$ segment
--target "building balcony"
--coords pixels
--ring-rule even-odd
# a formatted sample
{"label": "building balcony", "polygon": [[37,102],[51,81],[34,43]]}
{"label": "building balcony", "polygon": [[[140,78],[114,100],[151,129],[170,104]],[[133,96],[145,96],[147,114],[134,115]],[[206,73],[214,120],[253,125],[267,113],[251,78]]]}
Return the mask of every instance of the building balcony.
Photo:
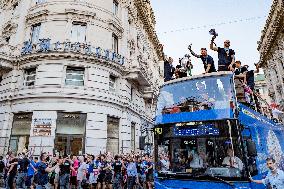
{"label": "building balcony", "polygon": [[155,95],[154,92],[153,88],[151,87],[145,87],[143,91],[143,97],[146,101],[147,100],[153,99],[154,95]]}
{"label": "building balcony", "polygon": [[137,83],[142,86],[146,87],[150,87],[151,85],[150,79],[147,72],[146,72],[145,68],[141,67],[133,67],[129,68],[125,77],[127,79],[134,82],[135,83]]}

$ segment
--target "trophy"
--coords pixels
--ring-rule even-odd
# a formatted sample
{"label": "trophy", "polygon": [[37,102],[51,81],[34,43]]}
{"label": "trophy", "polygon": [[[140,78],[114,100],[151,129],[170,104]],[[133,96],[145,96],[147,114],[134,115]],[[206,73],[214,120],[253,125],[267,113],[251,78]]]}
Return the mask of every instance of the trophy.
{"label": "trophy", "polygon": [[209,34],[215,36],[215,37],[219,35],[218,34],[215,29],[211,29],[209,32]]}

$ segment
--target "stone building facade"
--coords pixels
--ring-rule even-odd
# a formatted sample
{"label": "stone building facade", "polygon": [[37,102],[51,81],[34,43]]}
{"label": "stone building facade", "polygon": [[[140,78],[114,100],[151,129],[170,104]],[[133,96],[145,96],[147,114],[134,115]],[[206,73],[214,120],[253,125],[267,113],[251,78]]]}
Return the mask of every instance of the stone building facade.
{"label": "stone building facade", "polygon": [[139,136],[147,135],[147,141],[151,141],[151,135],[149,131],[153,123],[153,115],[159,86],[163,76],[160,67],[163,53],[155,31],[155,19],[150,2],[141,0],[0,0],[0,149],[0,154],[6,153],[9,149],[18,152],[28,149],[38,156],[42,150],[50,153],[69,154],[91,153],[96,154],[108,151],[114,153],[123,153],[133,150],[138,150]]}
{"label": "stone building facade", "polygon": [[260,54],[260,58],[259,65],[263,68],[268,87],[270,97],[272,102],[279,103],[284,99],[284,0],[273,0],[272,6],[260,39],[258,43],[258,50]]}
{"label": "stone building facade", "polygon": [[[268,93],[267,82],[266,82],[264,74],[256,74],[254,79],[255,83],[255,89],[257,89],[258,90],[260,94],[262,99],[269,104],[271,103],[270,100]],[[268,104],[264,105],[267,106],[267,105]]]}

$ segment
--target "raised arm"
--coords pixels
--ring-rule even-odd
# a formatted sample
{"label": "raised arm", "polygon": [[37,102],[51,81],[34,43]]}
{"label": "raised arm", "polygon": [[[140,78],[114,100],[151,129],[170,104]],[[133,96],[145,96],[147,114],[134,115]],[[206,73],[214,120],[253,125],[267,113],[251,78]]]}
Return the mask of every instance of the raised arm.
{"label": "raised arm", "polygon": [[196,57],[199,58],[202,56],[197,54],[192,50],[191,45],[188,46],[188,47],[188,48],[191,54]]}
{"label": "raised arm", "polygon": [[215,45],[214,41],[216,37],[217,36],[213,36],[211,40],[210,47],[211,50],[218,51],[218,47]]}

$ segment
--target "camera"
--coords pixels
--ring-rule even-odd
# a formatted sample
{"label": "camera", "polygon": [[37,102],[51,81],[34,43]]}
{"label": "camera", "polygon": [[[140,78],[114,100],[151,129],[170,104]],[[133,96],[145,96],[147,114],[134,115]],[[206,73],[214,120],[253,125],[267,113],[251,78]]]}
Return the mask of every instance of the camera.
{"label": "camera", "polygon": [[216,29],[211,29],[209,32],[209,34],[214,36],[218,36],[218,33],[214,30]]}

